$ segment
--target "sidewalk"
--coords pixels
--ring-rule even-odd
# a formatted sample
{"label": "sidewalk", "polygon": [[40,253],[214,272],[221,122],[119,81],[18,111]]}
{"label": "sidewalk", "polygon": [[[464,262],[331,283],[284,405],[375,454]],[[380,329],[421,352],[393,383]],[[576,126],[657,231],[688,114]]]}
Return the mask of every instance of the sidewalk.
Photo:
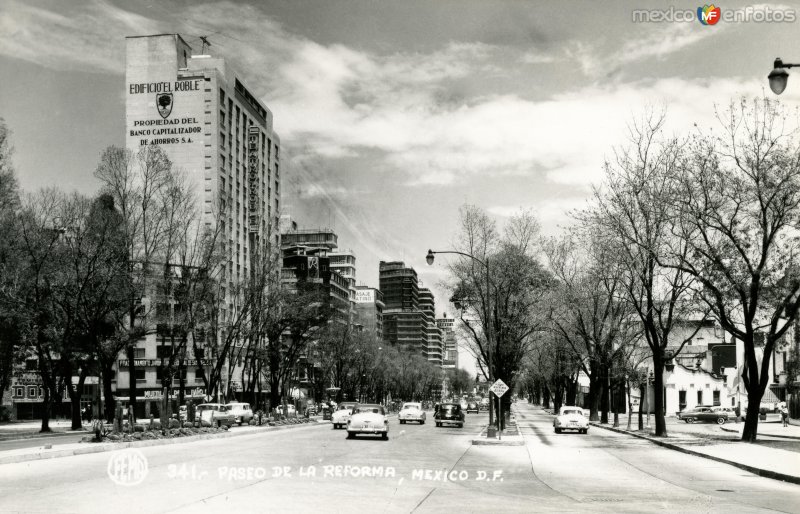
{"label": "sidewalk", "polygon": [[[796,440],[800,441],[800,423],[796,420],[790,420],[791,425],[784,427],[781,421],[771,422],[760,422],[758,426],[758,436],[766,436],[779,438]],[[741,436],[744,427],[744,423],[739,423],[734,425],[726,424],[718,427],[725,432],[737,433]]]}
{"label": "sidewalk", "polygon": [[[0,441],[5,441],[21,439],[75,435],[82,435],[82,431],[75,431],[71,430],[71,421],[67,420],[51,420],[49,424],[52,432],[40,433],[41,425],[41,420],[31,420],[33,421],[12,422],[0,424]],[[83,431],[89,431],[91,426],[84,422],[83,427]]]}
{"label": "sidewalk", "polygon": [[[0,451],[0,465],[7,464],[93,453],[114,451],[126,448],[134,448],[174,444],[183,444],[208,439],[214,439],[250,435],[261,432],[271,432],[289,429],[307,427],[317,427],[324,424],[330,424],[330,421],[324,421],[313,416],[310,418],[317,423],[292,424],[273,426],[264,425],[258,426],[241,426],[229,431],[210,434],[199,434],[194,436],[124,442],[84,443],[52,444],[44,446],[24,448]],[[68,432],[75,436],[77,432]]]}
{"label": "sidewalk", "polygon": [[[590,422],[593,426],[647,440],[666,448],[732,465],[760,476],[800,484],[800,461],[797,457],[797,453],[781,449],[738,441],[724,442],[710,438],[684,433],[661,438],[654,437],[651,433],[643,433],[633,430],[629,431],[596,422]],[[762,430],[764,425],[759,424],[759,435],[769,435]],[[785,430],[792,430],[795,434],[799,427],[786,427]],[[732,428],[728,430],[741,430],[742,427]],[[783,428],[781,423],[774,429]]]}

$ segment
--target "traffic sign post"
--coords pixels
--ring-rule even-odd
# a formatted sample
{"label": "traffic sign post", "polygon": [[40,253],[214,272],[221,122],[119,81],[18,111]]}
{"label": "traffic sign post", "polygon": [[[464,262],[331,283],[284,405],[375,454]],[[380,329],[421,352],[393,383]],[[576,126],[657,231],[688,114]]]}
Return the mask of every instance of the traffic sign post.
{"label": "traffic sign post", "polygon": [[499,431],[498,434],[498,439],[501,440],[502,438],[503,419],[502,416],[502,397],[509,389],[507,385],[499,378],[489,389],[493,393],[494,393],[498,400],[498,419],[497,417]]}

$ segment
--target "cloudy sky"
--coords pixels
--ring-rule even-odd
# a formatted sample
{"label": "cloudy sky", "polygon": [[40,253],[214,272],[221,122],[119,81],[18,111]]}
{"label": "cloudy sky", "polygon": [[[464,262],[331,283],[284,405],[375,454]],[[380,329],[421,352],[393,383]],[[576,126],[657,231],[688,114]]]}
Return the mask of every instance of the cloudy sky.
{"label": "cloudy sky", "polygon": [[[499,223],[521,208],[535,210],[547,234],[569,222],[566,212],[583,204],[592,185],[602,180],[601,163],[625,138],[626,124],[651,106],[667,106],[670,130],[678,133],[715,125],[714,110],[738,95],[769,94],[766,77],[776,56],[788,62],[800,61],[800,23],[768,23],[633,23],[632,9],[698,9],[695,2],[539,2],[519,0],[408,0],[130,1],[4,0],[0,12],[0,113],[14,133],[15,163],[25,190],[51,185],[92,193],[99,187],[92,175],[102,148],[124,144],[124,36],[178,32],[200,52],[199,35],[213,43],[209,53],[229,59],[272,112],[283,144],[284,208],[304,227],[330,226],[338,230],[340,246],[357,252],[359,282],[377,287],[378,260],[402,260],[416,268],[425,285],[434,288],[445,276],[443,262],[429,268],[423,259],[428,248],[447,249],[454,239],[459,205],[475,203],[494,215]],[[722,11],[744,8],[800,10],[800,5],[725,2]],[[800,71],[781,100],[800,106]],[[438,293],[438,314],[447,308]]]}

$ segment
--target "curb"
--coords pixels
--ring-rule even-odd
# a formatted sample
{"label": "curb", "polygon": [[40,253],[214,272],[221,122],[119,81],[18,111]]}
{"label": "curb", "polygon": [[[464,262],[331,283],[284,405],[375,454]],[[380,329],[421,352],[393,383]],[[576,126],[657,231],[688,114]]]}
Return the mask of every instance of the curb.
{"label": "curb", "polygon": [[650,437],[607,426],[594,422],[590,422],[591,425],[611,431],[647,440],[654,444],[683,453],[712,460],[739,468],[762,477],[788,482],[796,484],[800,484],[800,477],[786,474],[764,469],[706,454],[689,449],[675,444],[669,443]]}
{"label": "curb", "polygon": [[35,453],[4,456],[0,456],[0,465],[73,456],[95,453],[114,451],[127,448],[135,448],[188,443],[204,440],[229,438],[283,430],[292,428],[317,427],[330,423],[326,422],[318,422],[314,424],[267,426],[260,430],[241,432],[227,432],[211,434],[202,434],[193,436],[168,439],[161,439],[115,443],[86,443],[87,447],[53,451],[45,453]]}

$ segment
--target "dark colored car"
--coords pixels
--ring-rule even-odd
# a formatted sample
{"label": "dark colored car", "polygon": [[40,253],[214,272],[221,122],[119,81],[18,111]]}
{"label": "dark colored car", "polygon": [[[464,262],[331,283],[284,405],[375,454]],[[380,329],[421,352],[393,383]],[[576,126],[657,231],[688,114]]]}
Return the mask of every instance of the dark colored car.
{"label": "dark colored car", "polygon": [[728,421],[728,413],[722,411],[714,410],[713,407],[704,406],[700,406],[693,409],[689,409],[678,413],[678,418],[688,423],[692,423],[696,421],[705,422],[715,422],[720,425]]}
{"label": "dark colored car", "polygon": [[479,413],[479,407],[477,402],[472,401],[467,403],[466,413],[469,414],[470,412]]}
{"label": "dark colored car", "polygon": [[444,403],[439,405],[434,415],[434,419],[437,427],[440,427],[445,424],[454,424],[461,428],[463,427],[465,418],[463,410],[461,408],[460,404],[456,403]]}

